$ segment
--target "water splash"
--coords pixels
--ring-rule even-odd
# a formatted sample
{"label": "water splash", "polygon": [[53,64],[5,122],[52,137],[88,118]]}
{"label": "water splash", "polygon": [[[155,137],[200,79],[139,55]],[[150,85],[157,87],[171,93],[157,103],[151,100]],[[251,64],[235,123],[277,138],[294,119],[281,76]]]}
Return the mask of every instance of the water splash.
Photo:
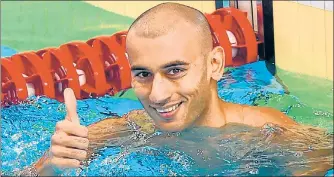
{"label": "water splash", "polygon": [[[157,175],[162,176],[171,175],[214,175],[218,176],[225,175],[288,175],[292,173],[290,168],[298,169],[301,173],[311,169],[311,164],[331,164],[330,155],[304,160],[305,155],[316,151],[327,150],[333,146],[332,141],[327,140],[332,134],[332,123],[333,115],[325,111],[309,107],[292,95],[287,95],[282,87],[269,72],[265,70],[264,62],[258,62],[235,69],[230,69],[219,83],[218,93],[225,101],[251,105],[270,106],[278,109],[292,117],[298,122],[319,126],[328,130],[326,135],[317,130],[310,129],[296,130],[291,129],[290,132],[294,132],[299,139],[287,138],[282,142],[269,144],[261,143],[261,135],[257,135],[247,139],[241,137],[260,131],[251,128],[239,127],[227,128],[223,130],[215,131],[216,135],[210,131],[192,132],[192,139],[185,141],[170,141],[163,145],[175,145],[173,146],[160,146],[156,144],[142,145],[136,148],[124,150],[120,148],[108,147],[104,149],[90,162],[88,167],[77,170],[66,171],[64,175],[115,175],[140,176]],[[1,125],[2,151],[1,161],[2,161],[1,174],[10,175],[37,160],[49,147],[50,138],[53,133],[56,122],[63,119],[65,115],[65,104],[43,97],[32,97],[19,105],[6,107],[1,111],[2,119]],[[97,99],[78,100],[78,112],[82,125],[88,125],[114,115],[120,116],[134,109],[143,109],[139,101],[128,99],[105,96]],[[214,142],[207,142],[206,137],[213,137]],[[202,146],[210,143],[215,148]],[[183,134],[179,134],[175,137],[181,138]],[[228,135],[228,137],[221,137],[217,135]],[[157,133],[157,137],[164,136]]]}

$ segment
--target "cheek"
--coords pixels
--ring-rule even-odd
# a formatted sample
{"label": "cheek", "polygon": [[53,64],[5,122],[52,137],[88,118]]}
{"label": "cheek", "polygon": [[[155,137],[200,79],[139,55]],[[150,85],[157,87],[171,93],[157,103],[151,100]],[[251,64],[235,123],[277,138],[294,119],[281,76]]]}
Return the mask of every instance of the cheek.
{"label": "cheek", "polygon": [[206,72],[202,72],[198,70],[195,70],[194,72],[187,75],[187,78],[184,78],[184,81],[179,84],[179,89],[180,87],[181,94],[189,96],[197,96],[204,94],[200,92],[206,91],[204,89],[210,85],[208,84],[210,83],[206,82],[206,77],[207,73]]}
{"label": "cheek", "polygon": [[181,86],[180,93],[186,97],[191,98],[193,98],[200,94],[200,89],[198,84],[194,82],[190,82],[192,83],[185,84]]}
{"label": "cheek", "polygon": [[132,88],[134,91],[137,97],[142,101],[147,99],[149,94],[149,90],[148,86],[145,85],[137,82],[136,81],[132,81]]}
{"label": "cheek", "polygon": [[188,98],[190,102],[189,101],[188,105],[185,111],[193,116],[195,116],[200,113],[202,109],[205,105],[207,101],[206,99],[209,99],[209,95],[210,89],[209,83],[206,78],[207,76],[206,72],[202,72],[200,76],[198,71],[195,76],[190,79],[191,81],[186,84],[182,85],[182,92],[181,94]]}

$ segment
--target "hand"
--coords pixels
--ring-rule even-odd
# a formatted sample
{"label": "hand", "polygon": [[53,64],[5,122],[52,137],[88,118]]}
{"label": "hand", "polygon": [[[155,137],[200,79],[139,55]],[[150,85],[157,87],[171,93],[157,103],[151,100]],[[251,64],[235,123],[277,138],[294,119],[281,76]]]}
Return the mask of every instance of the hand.
{"label": "hand", "polygon": [[64,120],[57,122],[55,134],[51,137],[51,146],[50,150],[51,156],[49,160],[50,164],[54,167],[63,168],[79,168],[81,163],[79,162],[86,159],[89,142],[88,137],[88,131],[87,127],[80,125],[80,121],[77,113],[76,106],[76,99],[72,89],[68,88],[64,90],[64,95],[65,103],[67,111],[67,114]]}

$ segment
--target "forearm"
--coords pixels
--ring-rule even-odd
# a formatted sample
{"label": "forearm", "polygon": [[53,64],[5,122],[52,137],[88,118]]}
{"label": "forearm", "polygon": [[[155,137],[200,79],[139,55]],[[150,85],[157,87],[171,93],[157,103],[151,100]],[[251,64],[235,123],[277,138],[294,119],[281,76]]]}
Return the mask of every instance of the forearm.
{"label": "forearm", "polygon": [[101,121],[88,126],[89,133],[88,137],[89,141],[89,159],[91,154],[106,146],[123,146],[132,145],[138,142],[138,138],[142,135],[149,135],[155,132],[155,128],[154,124],[151,119],[148,115],[144,110],[134,110],[126,114],[122,117],[113,117],[105,119]]}
{"label": "forearm", "polygon": [[287,154],[285,159],[287,163],[283,166],[288,170],[291,171],[293,176],[324,176],[327,170],[333,167],[333,136],[326,136],[324,130],[303,126],[293,126],[284,128],[284,132],[278,134],[274,137],[271,138],[271,144],[279,144],[281,149]]}
{"label": "forearm", "polygon": [[[97,152],[102,148],[109,146],[118,146],[131,144],[136,140],[136,136],[138,132],[142,131],[146,133],[152,132],[155,130],[151,126],[151,124],[145,124],[148,122],[148,118],[144,111],[133,111],[122,117],[115,117],[107,118],[99,122],[92,124],[88,126],[88,136],[89,144],[87,152],[86,161],[93,158],[92,155]],[[38,161],[28,168],[22,171],[19,176],[36,176],[37,174],[40,176],[53,176],[56,174],[55,169],[51,164],[51,158],[48,150]]]}
{"label": "forearm", "polygon": [[119,146],[124,138],[130,137],[134,132],[129,125],[127,121],[123,118],[118,118],[112,117],[114,118],[108,118],[101,121],[88,126],[89,133],[88,136],[89,142],[88,157],[86,158],[90,158],[91,154],[106,146]]}
{"label": "forearm", "polygon": [[47,150],[39,160],[30,166],[19,172],[18,176],[54,176],[56,175],[55,171],[50,164],[50,156],[49,149],[48,152]]}

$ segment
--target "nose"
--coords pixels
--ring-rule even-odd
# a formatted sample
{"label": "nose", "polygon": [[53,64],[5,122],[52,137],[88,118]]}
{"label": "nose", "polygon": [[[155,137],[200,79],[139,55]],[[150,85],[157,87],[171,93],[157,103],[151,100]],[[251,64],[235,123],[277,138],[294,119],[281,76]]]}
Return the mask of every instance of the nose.
{"label": "nose", "polygon": [[149,97],[150,102],[155,105],[159,106],[163,105],[167,103],[171,95],[170,89],[171,85],[171,84],[168,80],[168,79],[163,78],[160,74],[156,74],[153,80],[151,90]]}

